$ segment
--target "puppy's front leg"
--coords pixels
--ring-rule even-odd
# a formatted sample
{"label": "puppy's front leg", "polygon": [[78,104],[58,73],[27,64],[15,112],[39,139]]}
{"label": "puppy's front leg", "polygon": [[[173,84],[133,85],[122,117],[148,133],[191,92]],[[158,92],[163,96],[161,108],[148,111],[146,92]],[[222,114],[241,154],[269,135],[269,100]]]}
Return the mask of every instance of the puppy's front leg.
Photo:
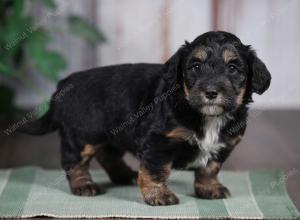
{"label": "puppy's front leg", "polygon": [[221,166],[220,163],[214,161],[210,161],[207,165],[206,167],[198,168],[195,172],[195,181],[194,183],[195,193],[197,197],[207,199],[217,199],[226,198],[230,196],[230,194],[229,190],[218,181],[217,176],[219,172]]}
{"label": "puppy's front leg", "polygon": [[139,171],[138,180],[138,184],[140,188],[144,201],[148,204],[153,206],[168,205],[178,204],[179,201],[175,194],[170,190],[168,188],[166,182],[168,177],[169,177],[171,170],[171,163],[168,164],[155,169],[155,172],[150,170],[151,169],[146,168],[146,166],[142,165]]}

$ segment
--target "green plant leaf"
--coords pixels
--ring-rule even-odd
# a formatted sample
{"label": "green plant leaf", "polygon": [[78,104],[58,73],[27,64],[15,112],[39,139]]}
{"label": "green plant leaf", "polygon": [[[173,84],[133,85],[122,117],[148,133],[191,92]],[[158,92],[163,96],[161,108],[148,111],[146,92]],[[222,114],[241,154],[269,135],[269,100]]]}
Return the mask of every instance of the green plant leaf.
{"label": "green plant leaf", "polygon": [[33,54],[36,56],[40,55],[39,54],[39,53],[43,53],[46,49],[51,40],[51,38],[50,33],[42,29],[39,29],[39,30],[32,32],[32,33],[28,39],[27,44],[28,45],[26,45],[31,54]]}
{"label": "green plant leaf", "polygon": [[4,63],[3,64],[0,60],[0,75],[4,75],[11,76],[13,73],[12,69],[7,65]]}
{"label": "green plant leaf", "polygon": [[53,0],[35,0],[35,2],[40,2],[41,3],[48,8],[51,9],[55,10],[57,7],[56,2]]}
{"label": "green plant leaf", "polygon": [[37,70],[47,78],[55,82],[58,81],[59,77],[59,72],[65,68],[66,66],[66,60],[58,53],[47,49],[49,43],[51,39],[50,34],[44,30],[40,29],[32,34],[26,46],[26,52],[34,64]]}
{"label": "green plant leaf", "polygon": [[84,19],[80,17],[75,15],[72,15],[68,17],[69,30],[73,33],[86,40],[91,43],[101,43],[105,41],[106,40],[103,34],[97,29],[90,24]]}
{"label": "green plant leaf", "polygon": [[66,66],[66,62],[65,60],[59,53],[51,51],[48,51],[44,50],[46,51],[41,51],[36,55],[31,56],[32,59],[35,65],[37,70],[41,72],[44,76],[53,81],[56,82],[59,80],[59,72],[65,68]]}
{"label": "green plant leaf", "polygon": [[29,17],[23,17],[25,16],[19,17],[15,16],[11,16],[10,18],[9,16],[9,22],[3,27],[3,31],[1,33],[1,38],[4,42],[4,45],[5,51],[14,54],[14,51],[18,50],[19,46],[20,48],[25,39],[27,39],[30,34],[27,29],[32,25],[32,19]]}
{"label": "green plant leaf", "polygon": [[24,0],[15,0],[14,2],[13,0],[14,12],[15,16],[19,16],[18,17],[22,16],[22,15],[24,11],[24,7],[25,3]]}

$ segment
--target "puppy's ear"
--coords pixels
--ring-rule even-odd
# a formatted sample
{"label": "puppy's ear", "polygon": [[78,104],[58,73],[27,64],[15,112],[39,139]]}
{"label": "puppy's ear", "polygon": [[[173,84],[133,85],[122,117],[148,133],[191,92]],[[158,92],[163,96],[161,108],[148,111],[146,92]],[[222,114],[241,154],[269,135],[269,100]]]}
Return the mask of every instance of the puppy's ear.
{"label": "puppy's ear", "polygon": [[163,76],[164,80],[169,84],[175,84],[182,73],[182,62],[184,54],[184,52],[189,44],[186,40],[185,45],[181,46],[173,56],[169,58],[165,65]]}
{"label": "puppy's ear", "polygon": [[252,77],[251,82],[252,92],[254,92],[260,95],[262,94],[269,88],[271,80],[271,75],[266,66],[263,62],[259,59],[254,51],[250,51],[250,70],[252,73]]}

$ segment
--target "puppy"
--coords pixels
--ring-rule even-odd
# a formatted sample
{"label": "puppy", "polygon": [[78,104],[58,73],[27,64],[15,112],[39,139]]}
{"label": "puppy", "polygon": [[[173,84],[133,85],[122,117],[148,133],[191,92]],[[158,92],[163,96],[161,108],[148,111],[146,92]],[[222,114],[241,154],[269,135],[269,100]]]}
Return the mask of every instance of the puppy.
{"label": "puppy", "polygon": [[[220,199],[230,195],[229,190],[218,181],[217,176],[222,164],[240,141],[246,128],[248,105],[252,100],[252,93],[262,94],[269,88],[271,77],[265,65],[256,55],[250,46],[243,45],[237,37],[230,33],[218,31],[219,32],[208,32],[198,37],[191,43],[186,42],[165,64],[128,64],[102,67],[72,74],[60,82],[51,100],[49,110],[43,117],[24,126],[20,131],[35,135],[41,135],[58,130],[61,137],[62,166],[66,173],[71,190],[74,194],[82,196],[94,196],[101,191],[93,181],[89,173],[89,162],[94,156],[107,172],[112,182],[119,184],[128,184],[136,179],[145,202],[152,206],[177,204],[179,201],[175,194],[166,186],[172,168],[191,169],[195,172],[194,190],[197,197],[208,199]],[[137,156],[141,164],[138,174],[130,169],[121,158],[127,151]]]}

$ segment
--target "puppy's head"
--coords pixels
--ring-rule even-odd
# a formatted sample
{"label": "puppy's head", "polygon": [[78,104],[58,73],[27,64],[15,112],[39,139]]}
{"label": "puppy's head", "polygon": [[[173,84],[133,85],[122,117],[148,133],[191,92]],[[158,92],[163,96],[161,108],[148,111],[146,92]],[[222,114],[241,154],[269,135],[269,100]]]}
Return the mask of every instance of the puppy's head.
{"label": "puppy's head", "polygon": [[182,85],[182,91],[186,99],[191,107],[205,115],[216,116],[229,112],[233,112],[241,106],[251,102],[251,96],[253,92],[260,94],[264,93],[268,88],[270,84],[271,78],[270,74],[265,65],[256,55],[250,46],[243,45],[239,39],[232,34],[225,32],[208,32],[196,38],[192,43],[187,43],[178,50],[167,62],[164,77],[169,84],[178,83]]}

